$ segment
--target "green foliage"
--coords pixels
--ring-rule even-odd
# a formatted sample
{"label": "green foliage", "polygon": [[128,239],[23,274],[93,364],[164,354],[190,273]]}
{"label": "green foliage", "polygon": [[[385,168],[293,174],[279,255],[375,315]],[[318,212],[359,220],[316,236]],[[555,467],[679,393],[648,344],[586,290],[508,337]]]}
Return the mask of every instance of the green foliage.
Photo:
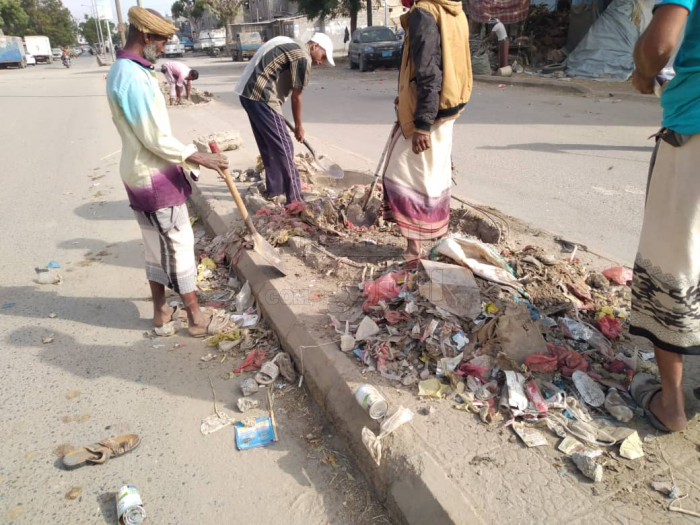
{"label": "green foliage", "polygon": [[214,12],[219,18],[226,30],[227,37],[227,41],[231,41],[230,34],[229,24],[232,23],[235,18],[240,11],[245,0],[205,0],[207,5],[213,13]]}
{"label": "green foliage", "polygon": [[[78,27],[80,33],[90,45],[96,45],[99,41],[97,30],[96,19],[85,15],[84,21],[80,23]],[[109,21],[103,20],[100,22],[103,38],[108,41],[111,35],[111,43],[116,44],[121,42],[116,25]],[[107,33],[107,26],[109,26],[109,36]]]}
{"label": "green foliage", "polygon": [[25,11],[22,8],[18,0],[0,0],[0,26],[6,35],[18,35],[24,31],[29,22],[29,17]]}
{"label": "green foliage", "polygon": [[202,17],[203,17],[207,7],[205,0],[176,0],[171,7],[172,17],[175,19],[181,17],[188,18],[192,32],[198,33]]}
{"label": "green foliage", "polygon": [[[54,47],[76,44],[75,33],[77,28],[69,10],[62,4],[61,0],[19,0],[19,7],[26,17],[26,23],[22,23],[25,18],[15,8],[11,8],[15,15],[13,19],[15,25],[9,30],[4,29],[6,33],[18,36],[33,35],[40,35],[47,36]],[[0,11],[2,6],[18,2],[15,0],[0,0]],[[13,22],[3,21],[3,29],[6,24]],[[5,10],[0,16],[5,20]]]}

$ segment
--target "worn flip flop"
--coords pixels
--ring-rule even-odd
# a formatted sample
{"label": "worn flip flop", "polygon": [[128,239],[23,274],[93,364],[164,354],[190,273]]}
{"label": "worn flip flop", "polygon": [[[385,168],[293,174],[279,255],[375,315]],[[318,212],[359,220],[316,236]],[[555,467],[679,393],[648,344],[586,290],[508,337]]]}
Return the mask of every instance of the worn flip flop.
{"label": "worn flip flop", "polygon": [[651,425],[658,430],[669,433],[674,432],[658,419],[650,409],[650,404],[652,400],[662,389],[660,382],[656,377],[649,374],[641,373],[637,373],[634,377],[630,386],[630,394],[635,401],[644,411]]}
{"label": "worn flip flop", "polygon": [[270,360],[262,365],[260,371],[255,376],[255,381],[261,385],[269,385],[273,383],[278,377],[280,372],[279,367]]}
{"label": "worn flip flop", "polygon": [[278,366],[280,373],[284,378],[287,382],[294,383],[296,380],[296,373],[293,366],[290,354],[284,352],[280,352],[273,358],[272,362]]}
{"label": "worn flip flop", "polygon": [[225,313],[215,312],[210,315],[207,325],[207,329],[201,332],[193,333],[188,328],[188,332],[191,337],[197,338],[201,338],[222,333],[228,327],[229,319]]}
{"label": "worn flip flop", "polygon": [[95,464],[102,464],[112,457],[120,456],[136,448],[140,443],[140,436],[133,434],[129,434],[103,440],[95,444],[80,448],[69,452],[63,456],[62,460],[63,466],[69,469],[80,467],[88,463]]}

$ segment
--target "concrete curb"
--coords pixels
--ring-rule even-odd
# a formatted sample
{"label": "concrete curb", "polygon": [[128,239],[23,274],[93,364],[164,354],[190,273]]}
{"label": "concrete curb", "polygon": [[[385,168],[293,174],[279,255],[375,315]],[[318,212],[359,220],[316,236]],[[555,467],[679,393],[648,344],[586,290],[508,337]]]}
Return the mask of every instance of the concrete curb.
{"label": "concrete curb", "polygon": [[[239,256],[237,269],[242,279],[249,281],[260,311],[278,334],[283,349],[292,355],[312,396],[332,421],[338,434],[344,439],[355,456],[359,465],[394,519],[399,523],[422,525],[429,523],[433,525],[486,522],[478,514],[462,492],[451,483],[446,473],[430,453],[430,447],[410,425],[406,425],[383,441],[384,451],[381,467],[377,467],[362,443],[361,430],[365,425],[377,433],[378,426],[357,403],[354,396],[354,388],[363,382],[360,372],[339,350],[337,343],[319,344],[295,310],[294,301],[286,299],[299,289],[299,279],[292,276],[283,278],[254,252],[245,250]],[[217,210],[217,203],[208,198],[195,183],[191,200],[208,229],[215,235],[226,234],[230,228],[231,217],[224,219]],[[237,254],[229,253],[231,259]]]}
{"label": "concrete curb", "polygon": [[652,95],[646,95],[639,93],[620,92],[598,91],[571,81],[564,81],[556,79],[542,78],[504,77],[488,75],[474,75],[474,81],[489,84],[504,84],[508,86],[527,87],[539,88],[562,93],[577,94],[585,96],[603,98],[616,98],[626,100],[641,102],[650,102],[658,104],[658,98]]}

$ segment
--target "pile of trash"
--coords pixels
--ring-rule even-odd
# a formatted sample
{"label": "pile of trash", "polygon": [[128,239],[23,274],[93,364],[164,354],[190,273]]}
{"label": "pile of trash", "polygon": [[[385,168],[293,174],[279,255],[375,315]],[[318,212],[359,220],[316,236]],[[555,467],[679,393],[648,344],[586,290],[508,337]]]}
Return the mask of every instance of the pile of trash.
{"label": "pile of trash", "polygon": [[570,9],[550,11],[546,5],[532,5],[527,19],[523,33],[531,39],[530,45],[534,46],[535,62],[539,64],[545,64],[560,62],[566,57],[559,51],[566,47],[569,27]]}
{"label": "pile of trash", "polygon": [[[186,106],[190,106],[196,104],[204,104],[210,102],[214,97],[213,93],[206,91],[202,91],[194,87],[191,87],[189,101],[186,97],[183,86],[182,98],[179,104],[177,102],[173,105]],[[167,81],[162,81],[160,84],[160,88],[167,102],[169,101],[170,93],[170,87]]]}
{"label": "pile of trash", "polygon": [[389,270],[374,280],[361,282],[362,311],[342,321],[330,314],[331,326],[339,336],[340,350],[355,359],[364,374],[378,373],[384,379],[416,390],[419,397],[448,398],[455,409],[475,413],[485,425],[506,421],[528,446],[546,445],[539,427],[548,429],[564,439],[559,448],[568,454],[581,453],[581,470],[597,480],[602,472],[593,460],[605,448],[621,442],[620,454],[624,457],[639,457],[642,453],[637,433],[623,425],[643,412],[626,392],[633,375],[639,372],[658,374],[652,353],[640,352],[625,333],[629,309],[631,270],[617,266],[600,273],[590,271],[573,256],[559,260],[532,246],[515,251],[498,252],[491,246],[469,237],[453,236],[439,241],[428,259],[420,261],[420,269]]}

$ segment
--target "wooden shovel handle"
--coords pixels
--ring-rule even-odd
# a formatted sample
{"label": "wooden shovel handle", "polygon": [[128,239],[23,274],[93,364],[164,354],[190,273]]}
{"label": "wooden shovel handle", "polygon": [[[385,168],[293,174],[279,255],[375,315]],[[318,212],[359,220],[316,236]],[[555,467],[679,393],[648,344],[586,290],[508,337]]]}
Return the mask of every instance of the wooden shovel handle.
{"label": "wooden shovel handle", "polygon": [[[244,202],[231,177],[229,169],[225,167],[221,172],[233,198],[249,231],[253,234],[257,234],[257,231],[252,222]],[[210,141],[209,147],[212,153],[221,153],[220,147],[218,145],[215,141]]]}

